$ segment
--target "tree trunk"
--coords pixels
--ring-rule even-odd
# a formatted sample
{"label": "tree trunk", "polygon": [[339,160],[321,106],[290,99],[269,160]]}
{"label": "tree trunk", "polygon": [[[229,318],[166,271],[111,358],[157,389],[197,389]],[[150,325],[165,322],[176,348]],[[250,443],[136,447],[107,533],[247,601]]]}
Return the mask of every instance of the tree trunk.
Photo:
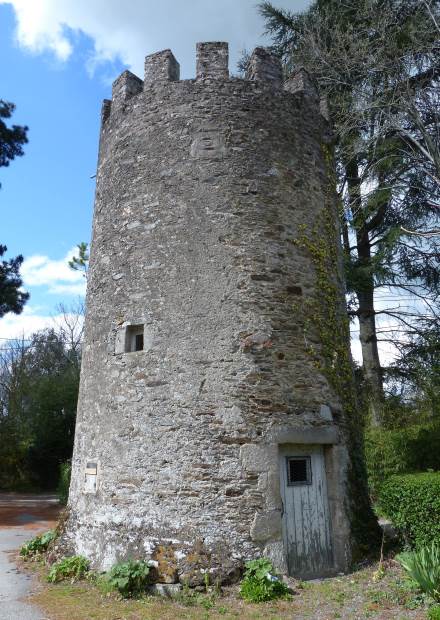
{"label": "tree trunk", "polygon": [[374,278],[371,267],[371,248],[368,228],[363,218],[360,187],[361,183],[356,162],[351,162],[346,166],[348,190],[353,211],[357,214],[355,221],[357,231],[356,236],[357,256],[362,273],[355,288],[355,293],[358,300],[358,307],[357,314],[359,322],[365,392],[365,399],[368,404],[368,411],[372,425],[380,426],[384,401],[383,382],[383,376],[378,351],[376,327],[376,315],[374,307]]}

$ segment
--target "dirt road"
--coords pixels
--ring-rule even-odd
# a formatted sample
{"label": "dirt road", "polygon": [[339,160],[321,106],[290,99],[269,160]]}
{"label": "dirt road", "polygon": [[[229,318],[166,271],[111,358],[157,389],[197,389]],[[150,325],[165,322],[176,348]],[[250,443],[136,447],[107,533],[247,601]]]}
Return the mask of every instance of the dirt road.
{"label": "dirt road", "polygon": [[0,493],[0,620],[49,620],[39,609],[23,600],[31,593],[33,585],[31,577],[18,571],[17,567],[14,561],[14,556],[21,545],[27,540],[33,537],[40,532],[45,531],[54,526],[59,512],[59,508],[56,498],[51,495],[38,495],[7,493]]}

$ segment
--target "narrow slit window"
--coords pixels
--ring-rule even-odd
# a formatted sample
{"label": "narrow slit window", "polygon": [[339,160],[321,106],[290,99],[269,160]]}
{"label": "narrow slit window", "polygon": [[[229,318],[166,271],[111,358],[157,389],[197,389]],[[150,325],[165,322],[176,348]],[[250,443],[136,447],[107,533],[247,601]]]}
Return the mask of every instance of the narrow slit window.
{"label": "narrow slit window", "polygon": [[288,486],[308,485],[312,484],[311,457],[309,456],[303,456],[299,457],[287,457],[286,461],[287,463],[287,470]]}
{"label": "narrow slit window", "polygon": [[143,333],[141,334],[136,334],[135,337],[135,351],[142,351],[144,347],[144,338]]}
{"label": "narrow slit window", "polygon": [[136,352],[144,350],[144,325],[129,325],[126,331],[125,348],[125,352]]}

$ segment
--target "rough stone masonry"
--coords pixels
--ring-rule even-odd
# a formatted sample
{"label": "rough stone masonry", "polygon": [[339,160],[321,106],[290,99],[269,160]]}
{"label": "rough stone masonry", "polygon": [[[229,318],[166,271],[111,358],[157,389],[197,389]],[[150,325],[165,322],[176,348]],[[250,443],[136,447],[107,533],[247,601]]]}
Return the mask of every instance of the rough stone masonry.
{"label": "rough stone masonry", "polygon": [[303,70],[283,85],[280,62],[262,47],[253,51],[246,79],[229,76],[227,43],[198,43],[196,79],[179,80],[179,65],[169,49],[146,57],[144,82],[127,70],[114,82],[112,101],[104,100],[87,300],[86,327],[66,539],[74,550],[89,557],[95,567],[103,569],[126,557],[152,558],[160,581],[189,581],[193,586],[206,570],[224,581],[235,578],[243,560],[268,555],[280,570],[287,571],[282,529],[279,451],[284,444],[320,444],[324,448],[335,572],[346,568],[351,553],[347,510],[347,452],[341,403],[310,355],[296,309],[316,294],[316,274],[310,255],[295,242],[303,228],[317,226],[325,209],[338,221],[323,148],[328,131],[313,84]]}

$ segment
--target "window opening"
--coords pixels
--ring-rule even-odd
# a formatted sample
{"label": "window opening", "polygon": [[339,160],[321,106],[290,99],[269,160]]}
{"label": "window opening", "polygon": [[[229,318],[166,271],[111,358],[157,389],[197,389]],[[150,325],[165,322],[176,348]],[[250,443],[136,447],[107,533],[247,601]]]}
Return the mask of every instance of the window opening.
{"label": "window opening", "polygon": [[309,456],[303,456],[299,457],[287,457],[286,461],[287,467],[287,472],[288,486],[308,485],[312,484],[311,457]]}
{"label": "window opening", "polygon": [[135,352],[144,350],[144,325],[131,325],[127,327],[126,333],[125,348],[125,352]]}

